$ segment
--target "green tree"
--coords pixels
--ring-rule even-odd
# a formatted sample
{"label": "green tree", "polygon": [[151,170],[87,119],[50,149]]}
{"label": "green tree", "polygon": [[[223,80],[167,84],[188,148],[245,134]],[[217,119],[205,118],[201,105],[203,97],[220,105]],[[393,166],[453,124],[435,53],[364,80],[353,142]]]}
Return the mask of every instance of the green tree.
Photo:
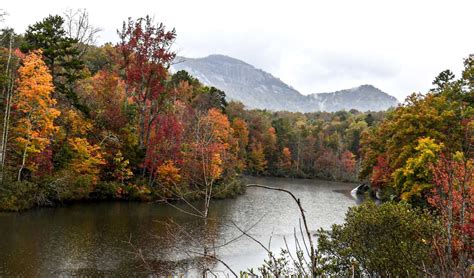
{"label": "green tree", "polygon": [[81,71],[84,67],[83,62],[78,58],[79,52],[74,46],[78,41],[69,37],[63,27],[64,19],[58,15],[50,15],[41,21],[29,26],[25,33],[24,42],[20,49],[25,53],[32,50],[41,49],[46,63],[50,70],[55,88],[56,96],[59,100],[61,96],[56,93],[60,93],[72,104],[84,112],[87,112],[85,107],[80,105],[73,86],[75,82],[83,76]]}

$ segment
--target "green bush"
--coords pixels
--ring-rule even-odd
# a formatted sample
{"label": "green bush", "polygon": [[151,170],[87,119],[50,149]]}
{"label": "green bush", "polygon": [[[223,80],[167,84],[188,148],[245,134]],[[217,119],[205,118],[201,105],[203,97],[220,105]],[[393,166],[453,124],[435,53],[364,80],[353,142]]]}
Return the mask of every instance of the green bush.
{"label": "green bush", "polygon": [[422,275],[422,271],[425,267],[429,269],[433,264],[430,256],[432,249],[430,242],[439,226],[432,216],[426,212],[416,209],[405,203],[395,203],[389,202],[378,206],[371,201],[357,207],[351,208],[346,215],[346,222],[342,225],[333,225],[330,231],[321,230],[317,231],[321,270],[324,275],[337,276],[361,275],[378,276],[415,276]]}
{"label": "green bush", "polygon": [[109,200],[117,198],[117,196],[120,191],[121,186],[122,188],[122,184],[117,182],[111,181],[102,181],[97,184],[97,185],[92,193],[90,197],[93,199],[105,200]]}
{"label": "green bush", "polygon": [[224,183],[218,184],[216,187],[215,191],[214,198],[219,199],[232,198],[243,193],[245,188],[243,183],[241,179],[236,178],[234,179],[229,180]]}
{"label": "green bush", "polygon": [[10,182],[6,182],[4,183],[0,192],[0,210],[11,211],[18,211],[28,209],[32,207],[37,206],[47,205],[51,204],[49,193],[47,189],[42,186],[32,182],[26,181],[12,181]]}

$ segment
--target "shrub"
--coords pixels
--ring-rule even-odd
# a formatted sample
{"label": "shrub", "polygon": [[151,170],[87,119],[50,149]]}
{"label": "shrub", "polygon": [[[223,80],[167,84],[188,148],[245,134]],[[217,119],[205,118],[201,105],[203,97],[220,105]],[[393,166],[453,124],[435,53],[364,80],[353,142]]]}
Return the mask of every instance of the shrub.
{"label": "shrub", "polygon": [[345,276],[349,275],[390,276],[418,276],[426,269],[430,269],[433,264],[430,256],[432,248],[430,243],[439,226],[432,216],[425,211],[412,208],[408,203],[395,203],[389,202],[378,206],[370,201],[357,207],[351,208],[346,215],[346,222],[341,225],[333,225],[330,231],[319,230],[317,234],[319,238],[318,241],[321,270],[326,275]]}

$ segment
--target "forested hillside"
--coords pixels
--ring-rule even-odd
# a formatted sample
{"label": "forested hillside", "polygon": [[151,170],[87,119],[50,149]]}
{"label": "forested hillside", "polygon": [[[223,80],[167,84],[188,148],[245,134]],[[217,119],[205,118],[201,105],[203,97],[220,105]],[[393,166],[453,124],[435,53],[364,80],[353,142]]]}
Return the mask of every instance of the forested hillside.
{"label": "forested hillside", "polygon": [[336,180],[355,180],[358,166],[360,136],[365,130],[383,117],[383,113],[360,113],[356,111],[331,113],[322,112],[309,114],[255,110],[245,110],[242,104],[235,102],[227,103],[224,92],[213,87],[207,87],[183,70],[172,74],[168,70],[176,54],[171,49],[176,36],[175,31],[154,23],[150,17],[126,21],[119,33],[120,42],[116,44],[92,45],[96,29],[88,24],[88,29],[77,23],[88,20],[88,15],[84,12],[66,20],[60,16],[51,16],[29,26],[24,34],[17,34],[12,30],[2,30],[2,85],[4,100],[2,104],[2,186],[0,207],[15,210],[76,200],[97,199],[125,199],[158,200],[176,197],[178,193],[200,198],[207,188],[215,188],[216,197],[231,196],[241,191],[240,176],[244,174],[295,177],[319,177]]}
{"label": "forested hillside", "polygon": [[[164,202],[201,222],[199,238],[171,219],[164,225],[173,232],[166,234],[174,243],[186,238],[197,247],[187,263],[205,262],[198,267],[205,277],[222,258],[218,258],[217,249],[246,236],[265,250],[270,258],[258,270],[261,276],[406,277],[472,277],[474,222],[472,207],[474,200],[474,54],[466,57],[461,75],[457,77],[449,70],[441,72],[433,81],[431,91],[411,94],[402,105],[380,112],[341,111],[307,113],[246,109],[243,103],[226,100],[226,92],[206,84],[184,70],[171,71],[176,55],[174,47],[177,32],[149,17],[126,20],[118,32],[118,43],[96,44],[95,39],[99,29],[91,25],[86,10],[64,15],[51,15],[31,25],[21,35],[12,29],[2,29],[0,35],[1,138],[0,143],[0,211],[18,211],[36,207],[94,200],[131,200]],[[282,252],[278,256],[230,219],[228,223],[209,214],[212,199],[233,197],[244,192],[247,187],[283,192],[288,194],[300,226],[294,228],[296,256],[292,256],[285,237]],[[243,184],[244,175],[304,178],[364,182],[369,189],[367,193],[356,192],[367,201],[359,206],[349,207],[344,224],[334,224],[330,230],[317,230],[306,223],[321,221],[315,216],[306,218],[304,204],[286,185],[275,187],[259,184]],[[348,193],[355,185],[345,183],[345,190],[333,190],[333,183],[312,184],[301,184],[300,189],[319,210],[319,190],[310,194],[305,190],[325,187],[327,208],[334,210],[333,202],[338,198],[351,198]],[[338,109],[346,102],[344,96],[361,88],[383,98],[388,108],[395,100],[374,87],[362,86],[356,89],[319,96]],[[215,241],[222,225],[229,225],[241,232],[236,237],[219,245]],[[149,275],[158,273],[139,250],[134,258],[145,264]],[[265,216],[262,206],[256,208],[258,216],[263,215],[249,230],[257,225]],[[361,92],[358,105],[364,107],[367,94]],[[87,225],[87,239],[97,223]],[[30,239],[36,249],[38,235],[34,234]],[[254,275],[254,269],[247,269],[240,275]],[[273,201],[266,209],[273,212],[277,202]],[[173,204],[187,204],[188,212]],[[327,217],[336,222],[331,211],[325,211]],[[174,268],[165,269],[165,274],[174,273]],[[230,210],[241,210],[233,202]],[[199,208],[190,203],[201,200]],[[157,206],[159,212],[169,207]],[[237,273],[225,265],[236,277]],[[130,234],[129,244],[134,247]]]}

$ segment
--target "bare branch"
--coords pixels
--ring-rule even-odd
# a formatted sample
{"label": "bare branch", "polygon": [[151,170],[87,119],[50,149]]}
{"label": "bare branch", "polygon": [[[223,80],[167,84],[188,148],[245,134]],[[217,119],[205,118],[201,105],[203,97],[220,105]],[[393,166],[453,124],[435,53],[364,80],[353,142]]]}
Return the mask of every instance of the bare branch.
{"label": "bare branch", "polygon": [[313,242],[311,238],[311,234],[308,227],[306,219],[305,212],[301,204],[301,203],[300,199],[295,196],[291,191],[285,189],[267,186],[259,184],[248,184],[247,187],[255,187],[278,191],[287,193],[288,194],[294,199],[298,206],[300,210],[301,215],[310,246],[310,252],[311,264],[313,276],[317,275],[316,274],[317,263],[316,258],[316,250],[315,250]]}
{"label": "bare branch", "polygon": [[77,41],[77,47],[80,53],[79,55],[82,56],[90,45],[95,45],[98,33],[103,30],[96,27],[91,24],[89,20],[89,14],[86,9],[69,9],[64,12],[65,24],[65,29],[69,37]]}

